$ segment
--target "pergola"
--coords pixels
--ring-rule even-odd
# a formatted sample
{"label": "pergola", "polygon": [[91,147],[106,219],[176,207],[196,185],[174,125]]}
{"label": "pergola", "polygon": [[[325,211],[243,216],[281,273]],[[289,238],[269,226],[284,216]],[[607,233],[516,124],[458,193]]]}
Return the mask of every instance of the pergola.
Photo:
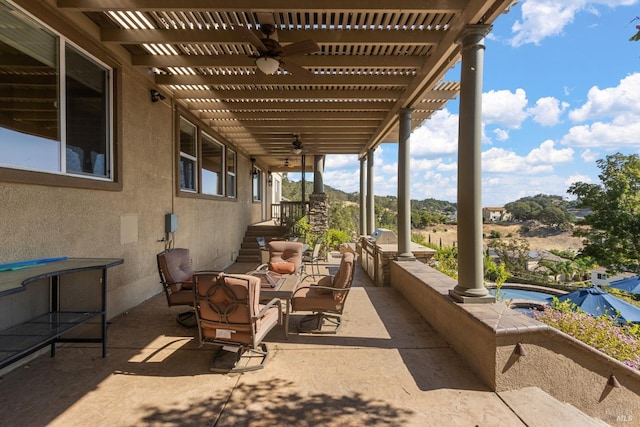
{"label": "pergola", "polygon": [[[459,94],[460,86],[457,82],[442,82],[443,75],[460,59],[459,37],[468,25],[489,25],[509,6],[514,0],[385,0],[325,1],[221,0],[215,2],[200,0],[57,0],[58,9],[87,14],[100,28],[100,38],[104,43],[121,45],[131,53],[133,65],[152,69],[160,93],[170,93],[175,100],[244,152],[272,171],[300,170],[300,155],[357,154],[360,158],[383,142],[398,142],[398,113],[403,109],[412,109],[410,124],[412,130]],[[273,75],[262,74],[256,66],[257,57],[271,57],[280,63]],[[297,135],[303,151],[292,149]],[[259,43],[267,38],[265,30],[273,31],[268,42]],[[275,47],[270,44],[275,38],[279,43]]]}
{"label": "pergola", "polygon": [[[320,183],[323,161],[326,154],[355,154],[360,158],[360,229],[363,235],[374,232],[373,151],[383,142],[398,141],[398,260],[412,260],[410,220],[409,148],[411,131],[460,93],[458,168],[459,281],[451,296],[461,301],[492,300],[483,284],[483,268],[480,154],[482,75],[484,39],[495,19],[512,5],[515,0],[365,0],[345,1],[205,0],[57,0],[57,7],[65,12],[86,14],[99,28],[100,42],[120,46],[130,53],[132,65],[146,68],[152,72],[160,94],[167,93],[180,107],[188,110],[267,171],[311,170]],[[442,82],[444,74],[462,59],[461,82]],[[313,168],[306,167],[305,157],[313,156]]]}

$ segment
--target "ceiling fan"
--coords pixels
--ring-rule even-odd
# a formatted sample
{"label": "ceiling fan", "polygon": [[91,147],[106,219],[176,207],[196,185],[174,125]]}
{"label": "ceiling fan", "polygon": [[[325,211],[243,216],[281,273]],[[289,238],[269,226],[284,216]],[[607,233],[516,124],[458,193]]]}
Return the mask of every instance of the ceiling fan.
{"label": "ceiling fan", "polygon": [[264,36],[263,38],[258,37],[253,31],[243,25],[236,28],[242,37],[257,49],[258,54],[250,56],[256,60],[256,79],[260,79],[267,75],[275,74],[280,67],[293,75],[300,76],[305,80],[312,80],[315,75],[301,66],[283,58],[287,57],[316,52],[321,49],[314,40],[308,39],[282,46],[279,42],[277,36],[275,22],[271,13],[259,13],[258,16],[260,23],[260,30]]}
{"label": "ceiling fan", "polygon": [[294,134],[295,139],[292,143],[291,153],[296,155],[300,155],[301,154],[304,147],[303,146],[298,134]]}

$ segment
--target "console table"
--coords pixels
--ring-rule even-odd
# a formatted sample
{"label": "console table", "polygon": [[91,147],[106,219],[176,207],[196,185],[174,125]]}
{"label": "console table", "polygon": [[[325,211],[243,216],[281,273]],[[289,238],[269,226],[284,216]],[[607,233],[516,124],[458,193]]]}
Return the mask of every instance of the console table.
{"label": "console table", "polygon": [[[0,368],[5,367],[30,354],[48,345],[51,345],[51,356],[55,356],[55,346],[57,342],[93,342],[102,343],[102,356],[106,358],[107,332],[106,310],[107,304],[107,269],[123,263],[123,259],[111,258],[100,259],[96,258],[66,258],[58,260],[39,263],[36,261],[27,263],[27,265],[4,271],[0,271],[0,297],[25,290],[28,284],[43,279],[49,279],[50,293],[50,308],[49,312],[10,328],[0,331]],[[65,274],[89,271],[92,270],[102,270],[101,287],[101,309],[93,311],[60,311],[60,296],[64,289],[64,283],[60,282],[60,277]],[[66,338],[61,335],[97,317],[101,317],[101,336],[84,338]]]}

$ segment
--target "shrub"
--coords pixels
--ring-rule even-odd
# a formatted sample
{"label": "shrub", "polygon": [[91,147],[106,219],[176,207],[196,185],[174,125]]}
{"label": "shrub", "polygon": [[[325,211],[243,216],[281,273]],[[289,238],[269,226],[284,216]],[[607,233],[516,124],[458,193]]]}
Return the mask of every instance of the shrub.
{"label": "shrub", "polygon": [[349,233],[341,230],[333,229],[329,229],[327,232],[327,246],[329,250],[338,250],[341,244],[346,243],[350,241],[350,237]]}
{"label": "shrub", "polygon": [[585,313],[569,301],[559,302],[555,297],[551,305],[546,307],[543,312],[534,312],[534,317],[538,320],[574,337],[584,343],[593,347],[632,368],[640,370],[640,327],[636,325],[619,325],[614,317],[604,314],[598,317],[593,317]]}

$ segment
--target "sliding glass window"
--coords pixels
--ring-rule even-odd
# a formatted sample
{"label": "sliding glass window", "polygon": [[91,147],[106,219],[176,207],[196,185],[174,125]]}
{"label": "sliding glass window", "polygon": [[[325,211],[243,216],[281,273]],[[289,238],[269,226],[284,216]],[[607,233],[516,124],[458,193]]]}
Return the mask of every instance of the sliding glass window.
{"label": "sliding glass window", "polygon": [[112,127],[112,70],[20,10],[5,1],[0,0],[0,49],[2,53],[0,64],[0,85],[3,89],[3,99],[0,103],[0,167],[12,168],[109,180],[113,180]]}

